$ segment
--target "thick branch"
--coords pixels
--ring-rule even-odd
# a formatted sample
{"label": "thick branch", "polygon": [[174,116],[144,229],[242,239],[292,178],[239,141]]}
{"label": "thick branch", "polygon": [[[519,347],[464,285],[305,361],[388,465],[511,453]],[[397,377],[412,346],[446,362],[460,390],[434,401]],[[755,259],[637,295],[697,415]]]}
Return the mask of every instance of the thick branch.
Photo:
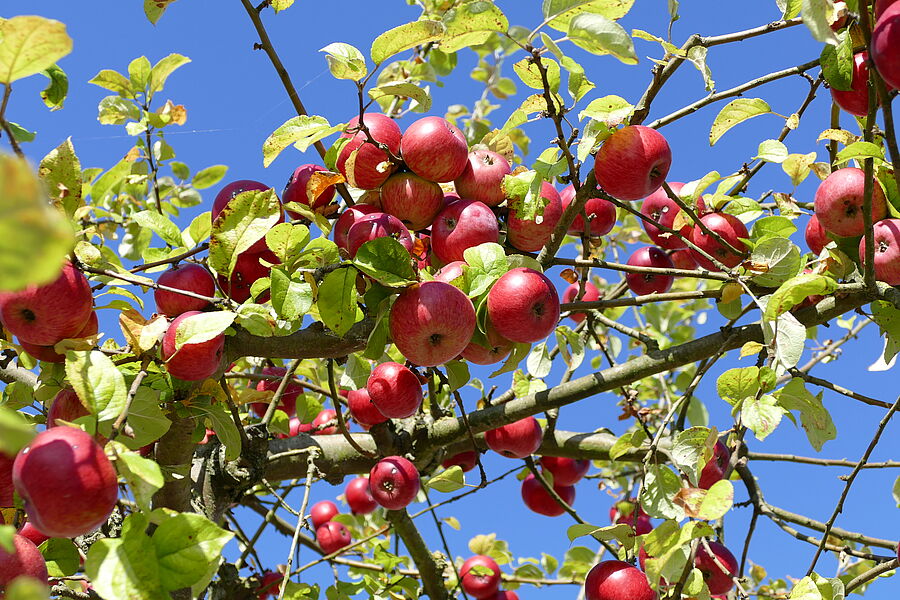
{"label": "thick branch", "polygon": [[0,359],[0,380],[6,384],[15,383],[22,383],[32,388],[37,387],[37,376],[32,372],[13,363],[14,355],[7,354],[11,351],[6,351]]}
{"label": "thick branch", "polygon": [[192,419],[188,418],[174,420],[169,430],[157,443],[155,458],[166,476],[166,483],[155,495],[153,501],[154,508],[164,507],[181,512],[191,512],[191,492],[192,484],[190,471],[194,449],[194,445],[190,442],[195,425]]}
{"label": "thick branch", "polygon": [[320,323],[314,323],[308,327],[287,336],[277,337],[263,337],[253,335],[243,329],[238,329],[236,335],[228,338],[226,344],[226,364],[244,356],[252,356],[268,358],[339,358],[363,349],[374,324],[373,320],[365,319],[354,325],[344,337],[339,337],[329,331]]}
{"label": "thick branch", "polygon": [[395,531],[403,541],[422,577],[422,581],[425,592],[431,600],[442,600],[449,597],[448,593],[443,584],[443,571],[422,538],[420,533],[412,521],[408,513],[405,509],[387,511],[387,518],[393,525]]}

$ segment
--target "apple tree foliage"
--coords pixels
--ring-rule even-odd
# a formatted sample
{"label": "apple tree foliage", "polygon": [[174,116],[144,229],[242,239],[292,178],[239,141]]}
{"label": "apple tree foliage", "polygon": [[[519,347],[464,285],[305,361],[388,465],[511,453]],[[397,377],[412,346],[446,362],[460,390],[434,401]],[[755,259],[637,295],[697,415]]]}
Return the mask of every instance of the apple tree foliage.
{"label": "apple tree foliage", "polygon": [[[0,126],[11,151],[0,154],[0,290],[13,292],[54,280],[67,258],[90,279],[96,308],[117,316],[118,328],[56,344],[63,362],[37,361],[6,330],[0,339],[3,404],[0,410],[0,452],[13,457],[41,429],[56,392],[71,386],[89,415],[70,422],[102,437],[120,478],[120,502],[104,527],[83,536],[42,542],[52,597],[99,598],[309,598],[458,596],[460,557],[426,545],[416,527],[435,505],[334,517],[351,533],[359,560],[346,558],[347,547],[320,559],[346,569],[332,586],[310,585],[292,559],[297,543],[322,553],[307,518],[310,486],[367,473],[380,456],[401,455],[413,460],[433,501],[474,493],[506,475],[441,467],[442,459],[484,445],[483,433],[536,414],[544,429],[538,455],[591,459],[591,475],[636,501],[656,525],[639,536],[628,524],[587,523],[567,504],[571,548],[565,555],[517,560],[496,535],[475,535],[468,549],[494,558],[503,567],[503,590],[570,584],[574,596],[594,563],[611,558],[634,561],[641,546],[651,558],[642,565],[660,598],[711,598],[705,579],[691,559],[719,537],[736,498],[747,497],[756,519],[769,519],[816,556],[806,576],[788,582],[741,559],[728,598],[839,599],[896,567],[896,541],[834,525],[793,513],[768,503],[752,470],[755,448],[787,419],[800,424],[816,452],[839,434],[821,398],[824,388],[883,408],[870,449],[846,480],[846,493],[897,406],[832,385],[808,372],[874,320],[885,339],[885,362],[900,350],[900,294],[859,261],[858,239],[830,237],[819,255],[808,252],[796,223],[814,207],[791,192],[808,177],[824,179],[835,169],[856,164],[867,174],[863,212],[870,210],[874,185],[884,188],[890,216],[900,216],[898,157],[888,88],[871,68],[869,115],[840,121],[821,133],[828,155],[792,153],[789,138],[817,96],[852,87],[853,52],[869,44],[873,23],[870,1],[776,0],[780,19],[718,36],[693,35],[679,44],[662,32],[628,31],[617,22],[631,10],[634,0],[543,0],[534,23],[511,24],[499,6],[487,0],[421,0],[417,19],[375,36],[365,49],[335,39],[319,57],[368,112],[437,114],[462,127],[470,148],[489,148],[516,165],[504,182],[505,196],[521,217],[539,222],[545,206],[540,183],[573,184],[578,191],[539,253],[522,253],[502,241],[467,249],[465,274],[453,281],[482,313],[488,291],[507,270],[522,266],[548,272],[557,284],[593,282],[601,291],[600,300],[564,302],[562,310],[587,315],[577,324],[564,318],[544,342],[514,344],[509,358],[478,379],[462,358],[416,371],[427,391],[419,414],[351,433],[340,391],[364,388],[374,364],[405,359],[390,339],[388,319],[396,294],[434,276],[393,239],[371,240],[352,259],[330,239],[335,219],[362,196],[336,168],[346,117],[303,105],[261,20],[300,18],[292,0],[241,1],[297,112],[261,143],[263,164],[294,150],[327,169],[306,188],[313,196],[330,184],[339,186],[335,202],[319,209],[288,204],[299,217],[280,224],[280,190],[244,191],[214,220],[208,191],[227,180],[224,164],[195,169],[177,160],[166,133],[188,118],[167,78],[191,60],[178,54],[133,60],[124,72],[103,68],[90,82],[106,92],[97,109],[100,123],[123,128],[135,143],[124,158],[103,168],[84,167],[70,138],[32,166],[21,150],[34,136],[6,111],[14,82],[43,73],[49,82],[40,97],[49,110],[63,109],[69,80],[58,63],[74,48],[63,23],[21,15],[0,21]],[[677,194],[683,206],[671,229],[696,228],[701,206],[735,216],[749,228],[745,255],[735,268],[649,271],[617,259],[635,242],[648,243],[638,203],[617,200],[595,184],[592,155],[622,126],[642,124],[658,130],[699,109],[707,113],[711,146],[745,120],[768,114],[784,121],[778,136],[758,139],[758,152],[739,169],[701,172]],[[176,331],[176,346],[205,343],[224,334],[224,350],[213,375],[190,383],[168,376],[159,346],[170,322],[151,303],[157,276],[177,262],[198,262],[227,282],[237,269],[240,255],[262,239],[272,257],[242,303],[217,292],[208,309]],[[788,29],[821,42],[821,57],[719,91],[705,57],[719,46]],[[631,426],[624,434],[556,429],[557,417],[567,406],[604,392],[615,396]],[[262,525],[284,533],[286,567],[266,580],[253,548],[257,537],[236,522],[238,504],[267,517]],[[429,89],[457,69],[459,55],[477,55],[471,77],[484,85],[484,95],[469,105],[433,106]],[[644,70],[647,90],[632,103],[576,61],[588,53]],[[675,70],[689,63],[699,70],[707,95],[667,115],[657,115],[652,104]],[[733,422],[710,425],[694,389],[717,362],[735,354],[750,360],[721,374],[715,384],[720,400],[730,404]],[[615,203],[618,223],[603,239],[566,232],[593,196]],[[787,116],[777,114],[766,100],[766,84],[788,77],[805,77],[810,91]],[[337,433],[326,433],[324,423],[298,434],[278,402],[292,380],[305,386],[296,399],[296,418],[308,425],[326,408],[336,409]],[[635,297],[624,283],[624,273],[676,275],[673,291]],[[704,490],[699,482],[719,440],[730,452],[718,481]],[[5,510],[0,545],[6,550],[25,514],[19,499]],[[830,579],[814,570],[821,551],[843,555],[841,575]],[[530,458],[509,460],[521,480],[533,472],[549,489],[553,478]],[[754,189],[753,176],[780,166],[785,176],[780,190]],[[48,597],[43,587],[21,580],[6,590],[10,600]],[[178,18],[169,0],[144,0],[147,19]],[[546,148],[528,136],[537,121],[549,122],[554,135]],[[817,343],[818,325],[830,323],[846,332],[827,345]],[[735,556],[752,539],[752,531],[729,533]],[[515,105],[505,123],[493,120],[494,100]],[[282,498],[293,488],[305,489],[302,505],[289,506]],[[224,559],[221,550],[234,538],[241,553],[237,561]],[[286,366],[283,376],[263,375],[265,366]],[[678,20],[679,2],[668,0],[669,18]],[[483,316],[474,339],[485,341]],[[250,403],[263,403],[262,419]]]}

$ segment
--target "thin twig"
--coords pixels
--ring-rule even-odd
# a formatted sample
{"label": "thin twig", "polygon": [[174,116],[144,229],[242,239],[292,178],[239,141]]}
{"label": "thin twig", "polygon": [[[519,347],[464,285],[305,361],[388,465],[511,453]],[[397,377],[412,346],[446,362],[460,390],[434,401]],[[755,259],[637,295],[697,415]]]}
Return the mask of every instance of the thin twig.
{"label": "thin twig", "polygon": [[318,455],[318,448],[311,447],[307,461],[307,468],[305,480],[304,493],[300,509],[297,523],[292,540],[287,562],[278,596],[278,600],[282,600],[290,577],[293,559],[297,546],[300,530],[306,526],[306,511],[310,495],[311,487],[316,469],[315,460]]}

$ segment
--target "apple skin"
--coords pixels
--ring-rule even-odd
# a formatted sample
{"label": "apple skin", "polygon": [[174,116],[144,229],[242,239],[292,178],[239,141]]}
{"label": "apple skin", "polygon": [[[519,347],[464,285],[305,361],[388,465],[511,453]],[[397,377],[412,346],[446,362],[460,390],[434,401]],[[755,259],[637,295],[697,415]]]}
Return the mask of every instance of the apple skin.
{"label": "apple skin", "polygon": [[314,529],[317,529],[322,525],[328,522],[339,513],[339,509],[333,502],[325,500],[318,502],[311,507],[310,515]]}
{"label": "apple skin", "polygon": [[346,251],[348,250],[348,231],[357,220],[365,215],[369,214],[382,212],[380,206],[378,207],[368,204],[361,204],[357,204],[343,212],[336,222],[333,229],[333,236],[335,244],[340,248]]}
{"label": "apple skin", "polygon": [[28,539],[37,546],[38,546],[45,541],[52,538],[39,531],[31,523],[26,521],[21,527],[18,532],[18,534]]}
{"label": "apple skin", "polygon": [[75,337],[87,323],[93,311],[93,299],[90,285],[85,276],[70,263],[66,261],[59,276],[52,282],[40,286],[30,285],[19,291],[13,292],[0,292],[0,324],[10,333],[15,335],[22,341],[41,346],[51,346],[64,339]]}
{"label": "apple skin", "polygon": [[[569,285],[563,292],[562,303],[568,303],[575,302],[581,287],[581,282],[576,282]],[[594,301],[599,300],[600,294],[599,289],[592,282],[588,281],[585,284],[585,290],[580,301]],[[586,313],[580,312],[575,312],[568,315],[570,319],[577,323],[581,323],[586,317]]]}
{"label": "apple skin", "polygon": [[900,54],[897,50],[900,45],[900,7],[896,3],[885,9],[878,19],[872,34],[871,51],[874,64],[885,83],[890,88],[900,88]]}
{"label": "apple skin", "polygon": [[416,375],[408,368],[395,362],[384,362],[374,368],[367,381],[366,388],[369,394],[371,401],[386,418],[408,418],[416,413],[423,400],[421,383]]}
{"label": "apple skin", "polygon": [[413,172],[427,180],[439,183],[453,181],[462,175],[468,164],[468,147],[465,135],[456,127],[441,117],[432,116],[419,119],[411,124],[403,133],[400,148],[401,155],[408,168]]}
{"label": "apple skin", "polygon": [[287,439],[298,436],[301,433],[307,433],[312,429],[312,425],[309,423],[302,423],[298,417],[291,417],[289,420],[289,434],[278,433],[274,435],[279,439]]}
{"label": "apple skin", "polygon": [[484,439],[487,447],[508,458],[524,458],[535,452],[540,446],[543,436],[543,432],[540,425],[532,415],[511,423],[485,432]]}
{"label": "apple skin", "polygon": [[443,265],[434,275],[434,280],[444,282],[449,284],[456,279],[463,276],[463,267],[467,265],[464,261],[459,260]]}
{"label": "apple skin", "polygon": [[[345,177],[349,184],[360,189],[370,190],[379,188],[397,166],[393,164],[382,173],[377,170],[378,165],[390,160],[390,156],[377,146],[368,142],[368,138],[362,130],[354,134],[344,133],[340,136],[351,140],[341,148],[335,165]],[[399,154],[401,143],[401,130],[395,121],[380,113],[364,113],[363,122],[367,127],[373,139],[387,147],[394,156]],[[348,171],[347,162],[352,152],[357,151],[352,173]],[[358,114],[348,122],[348,129],[360,123]]]}
{"label": "apple skin", "polygon": [[[728,593],[734,585],[732,577],[738,573],[738,562],[732,553],[722,544],[712,541],[707,541],[712,554],[708,551],[702,543],[698,546],[693,565],[702,573],[711,594],[719,595]],[[722,569],[719,562],[726,568],[727,572]]]}
{"label": "apple skin", "polygon": [[514,207],[510,208],[507,219],[507,241],[517,249],[528,252],[539,251],[550,240],[552,233],[562,214],[563,208],[559,193],[547,182],[542,182],[541,197],[547,201],[542,214],[534,220],[519,218],[517,211]]}
{"label": "apple skin", "polygon": [[477,465],[477,455],[476,451],[465,451],[447,458],[443,460],[441,464],[445,468],[449,468],[453,466],[460,466],[463,472],[469,472]]}
{"label": "apple skin", "polygon": [[381,188],[381,198],[383,211],[398,218],[411,230],[418,231],[429,227],[444,206],[444,198],[443,191],[438,184],[423,178],[413,173],[395,173],[388,178]]}
{"label": "apple skin", "polygon": [[874,12],[874,16],[876,23],[881,17],[887,10],[889,8],[896,4],[897,0],[876,0],[875,5]]}
{"label": "apple skin", "polygon": [[464,250],[489,242],[497,243],[499,239],[499,229],[496,217],[488,206],[478,201],[464,199],[460,199],[445,206],[435,219],[431,228],[432,248],[436,256],[444,263],[464,260]]}
{"label": "apple skin", "polygon": [[[501,578],[501,572],[498,564],[491,557],[484,555],[476,555],[467,559],[463,564],[459,572],[461,586],[465,593],[479,600],[487,599],[495,595],[499,589]],[[476,567],[482,567],[491,571],[491,575],[483,574],[476,575],[470,572]]]}
{"label": "apple skin", "polygon": [[347,546],[352,542],[351,535],[345,526],[341,523],[334,521],[329,521],[316,528],[316,539],[325,554],[331,554],[338,551]]}
{"label": "apple skin", "polygon": [[392,237],[411,253],[414,244],[411,234],[404,224],[397,218],[389,214],[376,212],[365,215],[357,219],[350,228],[347,235],[347,250],[351,258],[355,257],[356,253],[363,244],[371,240],[382,237]]}
{"label": "apple skin", "polygon": [[[554,517],[562,515],[565,510],[544,488],[533,474],[529,474],[522,482],[521,491],[521,496],[525,504],[531,511],[545,516]],[[571,506],[575,499],[575,487],[554,485],[553,489],[561,499]]]}
{"label": "apple skin", "polygon": [[201,313],[194,311],[184,313],[172,321],[164,335],[161,347],[161,357],[166,363],[166,369],[171,376],[186,381],[199,381],[209,378],[219,369],[224,351],[224,334],[220,334],[205,342],[183,345],[176,354],[176,331],[181,322],[190,317]]}
{"label": "apple skin", "polygon": [[[643,273],[626,273],[625,278],[629,289],[637,295],[645,295],[655,293],[664,293],[670,290],[674,281],[674,275],[666,275]],[[653,246],[638,248],[629,258],[626,264],[633,266],[663,268],[675,268],[669,256],[660,248]]]}
{"label": "apple skin", "polygon": [[[158,280],[158,284],[210,297],[215,296],[215,281],[206,269],[195,263],[183,263],[163,273]],[[154,289],[154,297],[158,312],[172,318],[189,311],[202,311],[210,306],[209,302],[196,298],[160,289]]]}
{"label": "apple skin", "polygon": [[730,457],[730,453],[726,445],[718,440],[713,449],[713,456],[704,467],[700,475],[698,485],[699,488],[708,490],[714,484],[723,478],[726,470],[729,464]]}
{"label": "apple skin", "polygon": [[358,390],[352,390],[347,394],[348,408],[351,416],[365,429],[384,422],[388,420],[377,408],[371,400],[368,390],[365,387]]}
{"label": "apple skin", "polygon": [[12,541],[15,550],[11,553],[0,547],[0,595],[13,580],[19,577],[27,577],[35,579],[45,585],[48,580],[48,573],[45,560],[35,544],[29,539],[21,535],[15,534]]}
{"label": "apple skin", "polygon": [[[311,203],[307,190],[307,186],[313,174],[317,172],[327,172],[326,168],[320,165],[312,164],[304,164],[297,167],[290,177],[282,193],[282,203],[287,204],[294,202],[308,206],[313,210],[321,209],[328,205],[333,199],[335,194],[335,185],[328,185]],[[302,218],[301,214],[287,210],[288,215],[294,219]]]}
{"label": "apple skin", "polygon": [[[640,213],[673,230],[674,221],[682,209],[668,195],[665,189],[661,188],[645,198],[641,206]],[[668,234],[655,225],[641,219],[644,229],[653,242],[658,246],[665,249],[678,249],[687,248],[686,242],[672,234]],[[684,184],[680,182],[670,182],[669,185],[673,192],[679,195]],[[679,231],[685,238],[689,238],[692,228],[691,224],[685,224]],[[698,199],[698,208],[702,201]]]}
{"label": "apple skin", "polygon": [[[730,214],[713,212],[703,216],[700,219],[708,229],[717,233],[723,239],[736,249],[742,251],[743,255],[737,255],[722,245],[714,238],[708,235],[698,226],[694,225],[690,238],[692,243],[717,259],[727,267],[731,268],[740,264],[746,254],[746,245],[738,238],[749,238],[746,226],[736,217]],[[692,255],[698,265],[712,271],[718,271],[717,267],[708,259],[691,248]]]}
{"label": "apple skin", "polygon": [[[284,412],[290,417],[295,415],[296,411],[296,402],[297,398],[303,391],[303,386],[291,380],[287,385],[282,395],[276,408]],[[256,391],[267,391],[276,392],[281,383],[280,379],[267,379],[258,381],[256,385]],[[263,375],[283,378],[287,372],[287,369],[282,367],[263,367],[261,374]],[[268,408],[268,402],[255,402],[250,404],[250,408],[258,417],[262,418],[265,414]]]}
{"label": "apple skin", "polygon": [[674,251],[670,254],[670,258],[676,268],[684,270],[697,270],[698,265],[690,249],[682,249]]}
{"label": "apple skin", "polygon": [[392,340],[403,355],[414,364],[429,367],[443,364],[459,355],[471,340],[476,324],[476,315],[472,302],[462,291],[450,284],[439,281],[426,281],[403,290],[392,307],[388,323]]}
{"label": "apple skin", "polygon": [[469,362],[481,365],[487,365],[499,363],[505,359],[513,349],[514,343],[500,335],[496,330],[488,318],[485,325],[486,329],[485,333],[489,347],[483,346],[471,341],[461,352],[461,356]]}
{"label": "apple skin", "polygon": [[[54,346],[40,346],[31,344],[20,340],[20,344],[25,351],[30,355],[39,360],[52,363],[63,363],[66,355],[55,352]],[[90,316],[87,322],[82,329],[71,339],[80,339],[89,337],[97,334],[99,329],[99,324],[96,311],[92,311]]]}
{"label": "apple skin", "polygon": [[516,592],[508,590],[501,590],[496,593],[492,598],[492,600],[520,600]]}
{"label": "apple skin", "polygon": [[337,425],[333,425],[322,429],[317,429],[331,422],[336,422],[337,414],[333,409],[325,409],[320,411],[316,418],[311,423],[313,431],[313,435],[328,435],[337,434],[339,431]]}
{"label": "apple skin", "polygon": [[12,479],[12,470],[15,457],[10,457],[0,452],[0,508],[10,508],[14,507],[14,487]]}
{"label": "apple skin", "polygon": [[851,77],[851,90],[842,91],[831,88],[831,95],[834,102],[847,113],[861,117],[867,116],[869,103],[868,98],[868,52],[861,52],[854,55],[854,62]]}
{"label": "apple skin", "polygon": [[29,520],[41,532],[52,537],[70,538],[90,532],[106,521],[115,506],[118,496],[117,474],[103,450],[88,433],[72,427],[55,427],[39,433],[17,456],[13,468],[13,482],[18,493],[23,499]]}
{"label": "apple skin", "polygon": [[631,125],[618,130],[607,139],[596,154],[594,170],[597,183],[609,194],[621,200],[632,201],[647,197],[661,187],[670,168],[672,157],[670,148],[665,138],[657,131],[641,125]]}
{"label": "apple skin", "polygon": [[378,506],[369,489],[369,479],[360,476],[353,479],[348,483],[345,489],[345,497],[353,515],[372,513]]}
{"label": "apple skin", "polygon": [[657,600],[657,593],[652,590],[645,574],[635,567],[626,562],[615,560],[608,560],[597,564],[588,572],[584,585],[586,600]]}
{"label": "apple skin", "polygon": [[804,234],[805,240],[812,253],[818,256],[830,241],[817,216],[814,213],[810,218],[806,226]]}
{"label": "apple skin", "polygon": [[[220,190],[214,200],[211,212],[211,220],[214,223],[219,214],[232,199],[241,193],[248,191],[264,191],[270,189],[270,186],[260,182],[251,180],[237,180],[226,185]],[[263,237],[248,248],[244,253],[258,254],[268,250],[265,238]],[[278,223],[284,222],[284,213],[280,210]],[[281,205],[280,199],[278,204]]]}
{"label": "apple skin", "polygon": [[[865,175],[862,170],[854,167],[846,167],[833,172],[819,184],[814,198],[815,213],[821,226],[825,231],[841,237],[856,237],[864,234],[864,221],[862,211],[864,192]],[[876,178],[872,198],[872,219],[873,223],[881,220],[887,216],[887,207],[884,193]]]}
{"label": "apple skin", "polygon": [[46,425],[50,428],[58,426],[56,422],[57,419],[73,423],[76,419],[87,416],[90,414],[87,408],[83,405],[75,392],[72,388],[64,388],[56,394],[48,411]]}
{"label": "apple skin", "polygon": [[[247,251],[240,254],[237,260],[231,277],[227,279],[221,275],[217,275],[217,280],[225,295],[236,302],[242,303],[251,298],[251,287],[258,279],[270,276],[271,268],[261,263],[262,260],[270,264],[279,264],[278,259],[274,253],[267,249],[259,254]],[[260,303],[265,302],[270,298],[270,291],[266,290],[257,297],[256,301]]]}
{"label": "apple skin", "polygon": [[560,310],[558,294],[551,281],[543,274],[528,268],[521,267],[509,270],[495,282],[488,293],[487,304],[488,315],[498,334],[514,342],[531,343],[546,338],[556,327],[559,320]]}
{"label": "apple skin", "polygon": [[379,505],[390,510],[399,510],[405,508],[416,496],[420,488],[420,481],[419,474],[415,466],[408,459],[398,456],[389,456],[378,461],[370,471],[369,480],[370,491],[372,496]]}
{"label": "apple skin", "polygon": [[483,149],[471,151],[468,155],[466,165],[461,175],[455,179],[454,186],[460,196],[466,198],[481,202],[490,207],[498,206],[506,199],[502,184],[505,175],[511,174],[511,166],[505,157],[491,150]]}
{"label": "apple skin", "polygon": [[283,575],[279,573],[266,570],[260,578],[259,590],[260,590],[257,596],[257,600],[266,600],[270,598],[276,598],[280,590],[280,586],[283,579]]}
{"label": "apple skin", "polygon": [[[609,513],[610,521],[616,524],[625,524],[632,527],[637,535],[642,535],[650,532],[654,528],[648,514],[642,508],[635,497],[630,499],[618,502],[611,507]],[[629,510],[629,504],[631,512],[624,514],[624,510]]]}
{"label": "apple skin", "polygon": [[584,476],[590,468],[590,460],[578,460],[565,457],[543,456],[540,460],[540,464],[543,469],[550,472],[553,476],[554,485],[567,486],[572,486],[579,482]]}
{"label": "apple skin", "polygon": [[[900,219],[888,218],[875,223],[873,229],[875,251],[874,255],[874,270],[876,280],[885,282],[893,286],[900,285]],[[859,244],[859,255],[861,264],[865,265],[866,239],[862,237]]]}
{"label": "apple skin", "polygon": [[[600,237],[609,233],[615,225],[617,216],[615,205],[603,198],[589,198],[585,204],[584,210],[590,221],[590,229],[589,236],[594,237]],[[570,183],[559,192],[563,211],[567,209],[577,193]],[[579,235],[584,232],[585,227],[583,218],[579,213],[574,219],[568,230],[568,234]]]}

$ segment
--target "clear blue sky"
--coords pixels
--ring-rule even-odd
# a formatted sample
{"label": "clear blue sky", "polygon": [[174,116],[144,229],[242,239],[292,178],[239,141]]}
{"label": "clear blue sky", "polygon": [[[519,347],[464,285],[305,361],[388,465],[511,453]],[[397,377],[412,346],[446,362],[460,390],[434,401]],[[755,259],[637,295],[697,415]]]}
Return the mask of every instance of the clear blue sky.
{"label": "clear blue sky", "polygon": [[[194,61],[171,77],[162,96],[187,107],[188,123],[168,136],[179,158],[195,171],[216,163],[229,165],[227,180],[246,178],[267,182],[280,191],[295,164],[319,161],[312,151],[303,157],[290,148],[267,169],[262,168],[261,142],[294,113],[264,53],[252,50],[256,35],[238,0],[181,0],[173,4],[156,28],[145,21],[138,1],[96,0],[88,4],[51,0],[21,9],[64,21],[75,42],[74,52],[61,63],[71,82],[65,109],[49,114],[36,96],[46,81],[37,76],[16,84],[7,117],[39,134],[25,149],[34,162],[70,135],[84,166],[110,167],[130,149],[133,143],[120,127],[98,125],[95,108],[106,92],[85,82],[105,67],[124,72],[130,60],[144,54],[153,62],[174,51]],[[340,123],[354,114],[356,98],[352,83],[333,80],[318,49],[335,40],[353,43],[365,52],[377,33],[416,18],[418,11],[399,0],[318,2],[298,0],[294,7],[278,15],[266,10],[264,21],[309,111]],[[472,535],[496,531],[517,556],[562,555],[567,547],[567,517],[549,518],[533,515],[520,503],[518,482],[511,478],[440,513],[458,517],[464,530],[447,534],[454,554],[467,556],[466,542]],[[707,109],[663,129],[675,154],[670,180],[695,180],[709,171],[731,172],[755,155],[758,142],[778,136],[784,121],[767,115],[733,129],[711,150],[707,135],[717,109]],[[805,62],[819,55],[820,47],[802,26],[759,39],[710,49],[709,60],[719,91],[772,71]],[[770,503],[826,521],[841,491],[843,469],[765,463],[752,465]],[[681,3],[682,20],[675,24],[673,38],[680,45],[691,33],[722,34],[763,24],[779,18],[774,0],[731,3],[725,12],[721,1],[691,0]],[[891,497],[894,471],[863,471],[837,525],[890,539],[898,534],[895,504]],[[867,373],[882,347],[871,325],[858,343],[848,345],[842,360],[813,372],[861,392],[890,402],[897,391],[895,372]],[[661,56],[658,44],[637,40],[638,66],[627,67],[610,57],[594,57],[575,52],[598,87],[583,102],[611,93],[636,102],[649,80],[650,57]],[[837,425],[839,439],[826,444],[821,456],[856,459],[862,454],[882,413],[826,391],[825,402]],[[815,549],[786,535],[762,518],[749,555],[774,576],[803,576]],[[581,430],[605,427],[621,433],[615,395],[605,394],[562,410],[560,428]],[[482,88],[468,77],[475,54],[462,51],[459,67],[442,89],[432,86],[435,115],[455,103],[471,104]],[[652,120],[706,94],[699,72],[685,64],[653,105]],[[827,125],[829,96],[822,92],[788,142],[791,152],[826,154],[824,145],[814,140]],[[754,92],[785,116],[796,111],[809,86],[796,76]],[[751,450],[814,455],[803,432],[786,421],[763,445],[749,437]],[[664,1],[639,0],[622,25],[665,36],[667,17]],[[580,484],[575,506],[586,520],[604,526],[612,498],[589,482]],[[730,355],[697,392],[711,410],[711,423],[725,430],[731,422],[726,404],[715,396],[715,376],[738,361]],[[540,3],[535,0],[500,0],[512,23],[534,26],[540,19]],[[757,197],[769,189],[791,191],[790,181],[777,165],[768,165],[754,181],[749,195]],[[750,510],[739,507],[727,516],[728,545],[738,555]],[[286,561],[289,539],[264,535],[259,551],[270,566]],[[896,459],[898,426],[890,425],[872,460]],[[574,598],[574,587],[521,590],[521,598]],[[868,598],[895,598],[900,590],[897,581],[886,581],[870,590]],[[508,469],[512,462],[493,454],[484,459],[490,477]],[[550,135],[544,126],[529,128],[533,151],[545,148]],[[323,483],[314,486],[315,499],[332,498],[344,489]],[[797,200],[810,201],[817,185],[813,175],[796,191]],[[520,85],[520,93],[495,114],[498,125],[528,92]],[[185,212],[187,220],[208,208],[219,186],[204,192],[204,205]],[[422,530],[432,548],[440,547],[430,522],[422,521]],[[836,562],[829,556],[819,562],[820,573],[832,576]],[[331,571],[323,567],[310,575],[327,584]],[[711,331],[724,321],[713,311],[707,328]],[[300,563],[310,560],[311,552],[302,550]],[[738,483],[736,501],[747,498]],[[820,327],[819,340],[833,334]],[[113,322],[105,315],[105,331]]]}

